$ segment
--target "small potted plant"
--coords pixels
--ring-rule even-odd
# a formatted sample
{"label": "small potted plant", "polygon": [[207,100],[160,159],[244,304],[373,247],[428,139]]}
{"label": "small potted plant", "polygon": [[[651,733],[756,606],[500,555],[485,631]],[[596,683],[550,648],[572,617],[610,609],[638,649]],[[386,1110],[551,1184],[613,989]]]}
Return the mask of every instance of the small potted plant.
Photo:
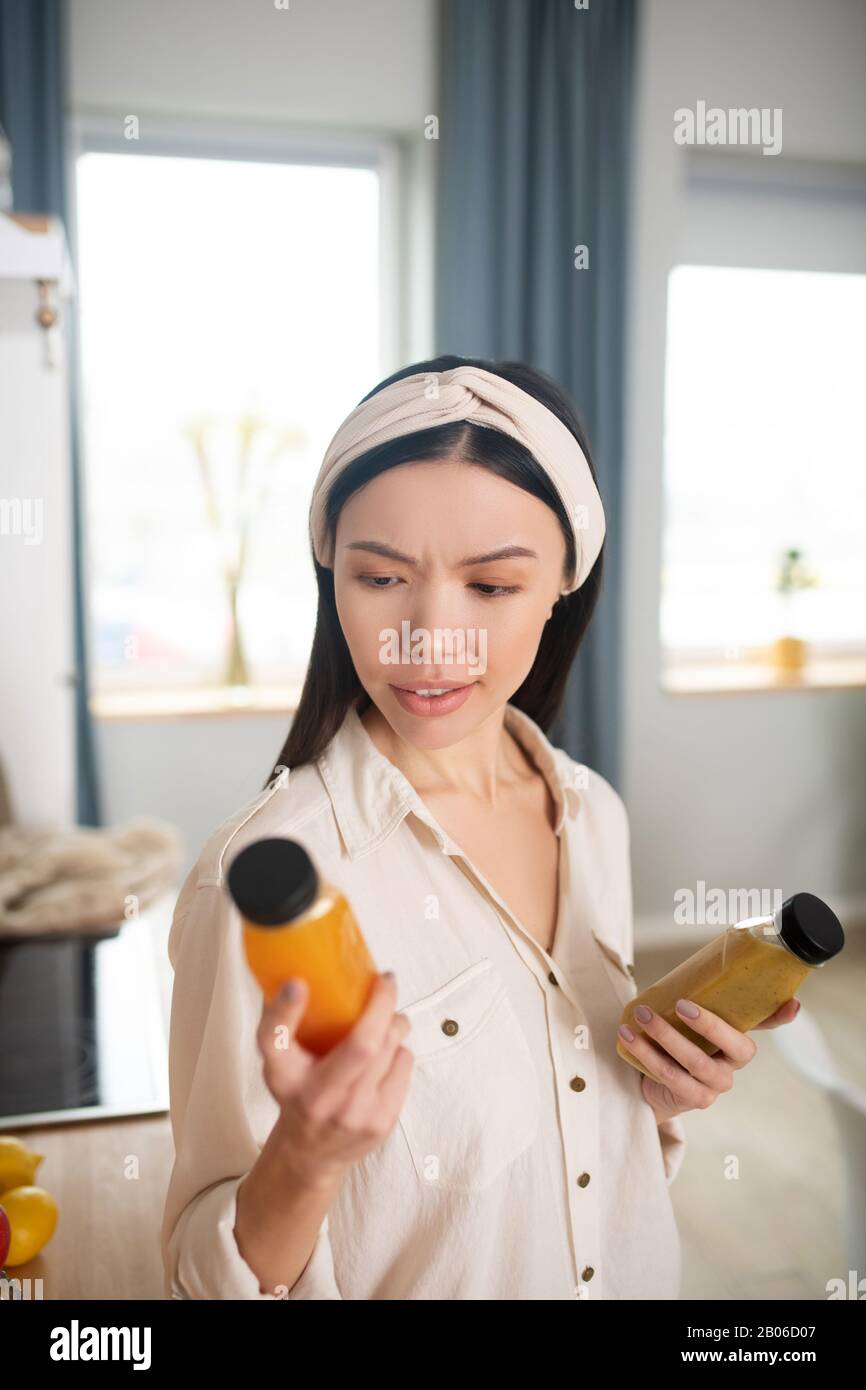
{"label": "small potted plant", "polygon": [[782,597],[782,632],[772,644],[771,654],[774,665],[784,672],[800,671],[806,663],[807,643],[795,633],[797,623],[794,614],[795,594],[816,584],[818,579],[806,568],[802,551],[797,548],[788,548],[783,554],[777,572],[775,589]]}

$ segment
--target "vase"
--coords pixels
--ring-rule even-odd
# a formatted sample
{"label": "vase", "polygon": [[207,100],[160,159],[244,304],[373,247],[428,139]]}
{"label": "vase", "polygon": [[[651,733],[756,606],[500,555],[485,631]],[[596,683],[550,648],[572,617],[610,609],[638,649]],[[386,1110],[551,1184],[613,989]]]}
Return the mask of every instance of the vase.
{"label": "vase", "polygon": [[807,645],[804,640],[793,636],[786,635],[776,638],[771,647],[771,657],[773,664],[777,669],[785,672],[800,671],[805,665],[807,653]]}
{"label": "vase", "polygon": [[223,683],[228,686],[246,686],[249,682],[249,672],[238,616],[238,588],[233,586],[229,590],[230,632],[228,650]]}

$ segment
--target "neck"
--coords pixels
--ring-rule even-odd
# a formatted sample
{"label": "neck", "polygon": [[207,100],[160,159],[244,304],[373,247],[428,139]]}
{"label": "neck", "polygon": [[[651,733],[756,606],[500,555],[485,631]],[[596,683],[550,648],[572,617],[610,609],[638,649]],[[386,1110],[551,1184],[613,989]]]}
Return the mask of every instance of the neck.
{"label": "neck", "polygon": [[459,742],[443,749],[418,749],[396,733],[374,703],[360,717],[372,741],[382,754],[398,768],[421,796],[434,793],[460,793],[471,797],[491,809],[495,809],[501,792],[526,777],[528,760],[519,743],[505,726],[503,707],[496,711]]}

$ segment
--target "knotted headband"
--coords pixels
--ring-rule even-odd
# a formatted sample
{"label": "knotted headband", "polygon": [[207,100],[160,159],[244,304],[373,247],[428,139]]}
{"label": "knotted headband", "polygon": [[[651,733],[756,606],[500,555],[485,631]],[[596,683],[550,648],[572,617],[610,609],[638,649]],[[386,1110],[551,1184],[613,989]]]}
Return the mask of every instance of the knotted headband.
{"label": "knotted headband", "polygon": [[517,385],[482,368],[464,365],[439,372],[422,372],[397,380],[360,403],[344,420],[329,443],[314,487],[309,516],[310,535],[316,560],[324,567],[333,567],[333,540],[325,523],[328,492],[345,467],[366,451],[405,435],[461,420],[502,431],[523,444],[548,474],[566,510],[574,537],[577,563],[573,582],[559,590],[564,595],[581,587],[597,559],[605,536],[605,518],[602,503],[586,458],[576,438],[549,408]]}

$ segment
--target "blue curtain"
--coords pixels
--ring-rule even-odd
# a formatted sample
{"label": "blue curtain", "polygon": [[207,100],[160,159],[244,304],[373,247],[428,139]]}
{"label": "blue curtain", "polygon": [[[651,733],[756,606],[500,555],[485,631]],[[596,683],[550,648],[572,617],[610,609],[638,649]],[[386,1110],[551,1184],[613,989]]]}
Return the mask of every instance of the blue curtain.
{"label": "blue curtain", "polygon": [[[60,0],[0,0],[0,120],[12,148],[13,209],[58,215],[68,228],[65,179],[64,119],[65,103],[65,7]],[[71,584],[74,628],[76,769],[77,775],[76,820],[85,826],[102,824],[94,732],[89,710],[86,610],[83,577],[84,536],[82,510],[77,379],[77,334],[74,300],[69,306],[68,334],[70,397],[70,481],[73,535]]]}
{"label": "blue curtain", "polygon": [[[572,0],[443,0],[436,346],[436,352],[524,361],[551,374],[570,394],[588,429],[607,519],[605,575],[597,608],[571,674],[563,711],[550,733],[552,741],[618,785],[620,775],[623,384],[627,209],[635,27],[635,0],[593,0],[587,9],[577,9]],[[574,269],[575,246],[588,247],[590,269]]]}

